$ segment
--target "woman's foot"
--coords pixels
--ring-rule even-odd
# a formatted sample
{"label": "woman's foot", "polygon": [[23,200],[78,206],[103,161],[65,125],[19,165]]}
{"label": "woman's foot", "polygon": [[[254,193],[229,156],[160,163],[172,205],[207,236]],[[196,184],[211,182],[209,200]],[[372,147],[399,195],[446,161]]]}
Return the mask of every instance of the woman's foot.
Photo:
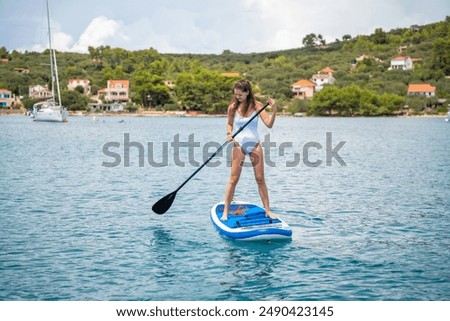
{"label": "woman's foot", "polygon": [[228,213],[223,213],[223,214],[220,219],[221,221],[225,221],[228,220]]}
{"label": "woman's foot", "polygon": [[266,217],[273,219],[277,219],[277,216],[273,214],[269,211],[266,211]]}

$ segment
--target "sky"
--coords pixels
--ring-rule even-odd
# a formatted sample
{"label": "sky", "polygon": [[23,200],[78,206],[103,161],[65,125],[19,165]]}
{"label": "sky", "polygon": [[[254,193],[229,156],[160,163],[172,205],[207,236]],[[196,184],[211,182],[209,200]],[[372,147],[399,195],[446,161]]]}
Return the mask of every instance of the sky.
{"label": "sky", "polygon": [[[321,34],[328,43],[345,35],[368,35],[374,32],[377,27],[387,31],[397,28],[409,27],[414,24],[422,25],[445,20],[445,16],[450,16],[450,0],[322,0],[318,1],[292,0],[113,0],[49,0],[54,48],[61,51],[86,53],[88,46],[98,47],[107,45],[128,50],[136,50],[153,48],[162,53],[182,53],[219,54],[226,50],[238,53],[267,52],[302,47],[302,39],[309,33]],[[9,51],[44,51],[48,46],[48,39],[45,0],[0,0],[0,47],[4,47]]]}

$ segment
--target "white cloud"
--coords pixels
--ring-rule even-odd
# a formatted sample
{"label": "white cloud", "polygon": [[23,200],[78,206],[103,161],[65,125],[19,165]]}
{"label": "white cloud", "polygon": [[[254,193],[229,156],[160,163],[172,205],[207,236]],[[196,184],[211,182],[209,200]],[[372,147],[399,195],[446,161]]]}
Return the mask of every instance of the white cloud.
{"label": "white cloud", "polygon": [[63,51],[67,51],[71,49],[71,47],[70,47],[73,42],[73,38],[69,35],[62,32],[58,32],[53,35],[53,47],[57,50]]}
{"label": "white cloud", "polygon": [[[57,50],[60,51],[68,51],[71,49],[71,45],[73,42],[73,38],[69,35],[62,32],[56,32],[52,33],[52,47]],[[49,44],[47,40],[47,42],[45,45],[41,44],[34,44],[31,48],[32,51],[41,52],[49,48]],[[47,37],[48,39],[48,34]]]}
{"label": "white cloud", "polygon": [[159,8],[157,17],[153,16],[147,16],[136,19],[130,23],[122,25],[121,30],[127,37],[126,42],[116,43],[123,46],[125,44],[126,48],[133,50],[142,49],[151,47],[155,48],[160,52],[180,53],[187,52],[192,52],[199,53],[220,51],[223,35],[213,28],[210,22],[205,22],[206,19],[197,12],[191,12],[181,9]]}
{"label": "white cloud", "polygon": [[309,33],[321,34],[327,42],[332,42],[336,39],[341,39],[344,35],[349,34],[353,36],[373,33],[377,27],[387,31],[393,28],[406,27],[415,23],[420,24],[420,21],[429,15],[416,4],[399,0],[383,1],[363,0],[331,0],[311,1],[285,0],[281,1],[275,0],[243,0],[243,4],[246,10],[254,12],[255,17],[254,22],[256,27],[254,32],[255,44],[259,44],[259,48],[251,48],[256,51],[261,51],[261,47],[265,50],[277,50],[301,47],[303,38]]}
{"label": "white cloud", "polygon": [[[123,26],[121,30],[126,36],[121,44],[127,48],[127,49],[134,50],[146,49],[151,47],[156,48],[160,51],[176,52],[176,47],[170,44],[170,36],[162,32],[158,32],[158,30],[148,17],[142,17],[137,19],[130,24]],[[116,46],[120,46],[119,42]]]}
{"label": "white cloud", "polygon": [[96,47],[107,44],[109,40],[113,40],[116,37],[120,38],[121,41],[127,41],[128,38],[122,33],[121,34],[120,29],[121,23],[103,16],[100,16],[93,19],[73,46],[70,50],[77,52],[87,52],[88,46]]}
{"label": "white cloud", "polygon": [[254,12],[254,22],[258,27],[255,34],[259,48],[253,48],[254,51],[261,51],[285,49],[299,47],[301,43],[300,36],[302,33],[304,21],[303,17],[305,10],[311,11],[311,7],[314,11],[314,5],[311,6],[311,1],[306,4],[298,1],[292,0],[277,1],[273,0],[260,1],[254,0],[245,0],[244,4],[247,10]]}
{"label": "white cloud", "polygon": [[[103,16],[100,16],[93,19],[89,24],[75,43],[72,36],[61,31],[60,30],[60,23],[53,23],[52,30],[52,44],[53,48],[59,51],[69,51],[74,52],[87,53],[89,46],[97,47],[102,45],[106,45],[115,40],[122,44],[128,38],[120,31],[121,23]],[[48,48],[48,40],[45,45],[39,44],[34,44],[31,48],[32,51],[41,52]]]}
{"label": "white cloud", "polygon": [[[353,36],[373,33],[377,27],[387,31],[393,28],[407,27],[413,24],[424,24],[443,20],[449,8],[448,0],[429,0],[429,6],[423,6],[423,1],[413,0],[325,0],[317,1],[283,0],[232,0],[228,1],[176,0],[164,1],[134,0],[132,6],[123,6],[123,0],[100,0],[56,1],[52,7],[54,23],[54,47],[60,50],[86,52],[88,47],[106,45],[132,50],[142,49],[152,47],[160,52],[187,53],[220,53],[226,49],[236,52],[260,52],[302,47],[302,39],[309,33],[321,34],[328,43],[347,34]],[[38,50],[44,50],[48,45],[31,45],[38,41],[46,44],[46,37],[33,37],[33,28],[39,32],[40,15],[46,12],[36,4],[27,6],[28,0],[0,0],[0,7],[5,3],[6,10],[0,10],[0,20],[5,22],[9,27],[7,31],[0,28],[0,37],[9,50],[20,48]],[[41,22],[41,28],[46,24]]]}

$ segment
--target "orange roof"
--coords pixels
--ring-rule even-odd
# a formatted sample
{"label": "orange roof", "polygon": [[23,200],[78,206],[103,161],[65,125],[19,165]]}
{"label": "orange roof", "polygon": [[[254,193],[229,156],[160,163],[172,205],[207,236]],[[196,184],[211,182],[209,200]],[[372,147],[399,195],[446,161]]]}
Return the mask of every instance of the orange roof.
{"label": "orange roof", "polygon": [[128,88],[129,86],[129,80],[108,80],[108,86],[111,88],[115,88],[119,83],[121,86],[121,88]]}
{"label": "orange roof", "polygon": [[329,67],[327,67],[325,68],[322,70],[321,69],[321,73],[333,73],[337,72]]}
{"label": "orange roof", "polygon": [[429,84],[409,84],[408,88],[408,92],[434,92],[436,91],[436,87]]}
{"label": "orange roof", "polygon": [[395,57],[391,60],[405,60],[410,57],[400,56],[396,56],[398,57]]}
{"label": "orange roof", "polygon": [[314,83],[310,81],[305,79],[302,79],[298,81],[293,84],[292,85],[292,86],[307,87],[314,87],[316,86],[315,83]]}

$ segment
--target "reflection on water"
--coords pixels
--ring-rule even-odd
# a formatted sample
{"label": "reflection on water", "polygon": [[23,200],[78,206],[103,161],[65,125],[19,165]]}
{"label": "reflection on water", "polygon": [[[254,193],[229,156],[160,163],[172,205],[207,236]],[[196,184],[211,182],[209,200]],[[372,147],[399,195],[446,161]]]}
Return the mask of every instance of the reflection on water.
{"label": "reflection on water", "polygon": [[[220,294],[219,299],[224,300],[276,300],[276,298],[272,298],[274,284],[280,281],[277,267],[283,264],[283,260],[286,260],[285,255],[281,249],[286,246],[289,246],[290,241],[274,242],[246,242],[226,241],[232,243],[234,246],[227,249],[228,256],[225,267],[226,270],[220,283],[225,288]],[[281,296],[277,299],[284,299]]]}
{"label": "reflection on water", "polygon": [[176,251],[176,243],[169,230],[165,229],[161,225],[153,228],[153,234],[149,241],[149,249],[148,256],[150,272],[153,276],[154,273],[155,280],[159,283],[171,282],[175,275],[172,271],[173,269],[173,252]]}

